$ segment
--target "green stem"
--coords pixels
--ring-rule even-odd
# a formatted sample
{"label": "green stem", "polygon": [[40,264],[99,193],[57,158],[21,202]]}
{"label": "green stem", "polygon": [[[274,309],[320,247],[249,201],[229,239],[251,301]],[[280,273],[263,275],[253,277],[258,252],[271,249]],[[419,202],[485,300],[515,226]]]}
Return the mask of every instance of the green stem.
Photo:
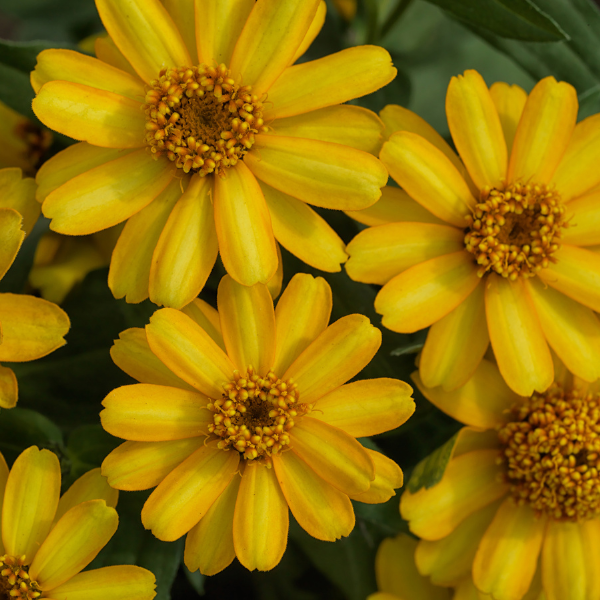
{"label": "green stem", "polygon": [[413,0],[399,0],[398,4],[386,21],[383,25],[380,32],[380,40],[384,39],[389,32],[400,19],[409,6],[412,4]]}
{"label": "green stem", "polygon": [[375,44],[378,39],[378,6],[376,0],[367,0],[365,4],[367,24],[366,44]]}

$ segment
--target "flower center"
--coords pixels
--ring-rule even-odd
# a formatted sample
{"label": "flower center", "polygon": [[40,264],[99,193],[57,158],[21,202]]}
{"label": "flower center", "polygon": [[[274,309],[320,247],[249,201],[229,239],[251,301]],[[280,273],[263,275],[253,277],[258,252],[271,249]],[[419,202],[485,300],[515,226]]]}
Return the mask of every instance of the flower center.
{"label": "flower center", "polygon": [[41,590],[36,582],[31,580],[28,573],[29,566],[25,564],[25,556],[17,558],[8,555],[0,556],[0,600],[29,599],[34,599],[41,596]]}
{"label": "flower center", "polygon": [[502,190],[493,189],[481,191],[481,202],[477,204],[472,214],[467,217],[468,226],[466,230],[465,241],[466,249],[474,255],[480,267],[477,274],[480,278],[489,271],[493,271],[513,281],[520,276],[532,277],[551,262],[556,262],[552,255],[560,248],[561,229],[569,224],[564,219],[565,210],[558,193],[548,186],[515,183]]}
{"label": "flower center", "polygon": [[514,406],[511,410],[514,420],[499,430],[499,438],[504,447],[501,460],[507,466],[506,477],[511,486],[511,493],[519,504],[528,503],[536,512],[545,513],[557,520],[579,521],[600,516],[600,394],[589,394],[585,396],[577,392],[564,392],[559,383],[554,383],[544,394],[535,394],[527,400]]}
{"label": "flower center", "polygon": [[40,163],[46,152],[52,143],[52,134],[48,130],[37,125],[31,122],[27,121],[18,124],[15,129],[15,134],[27,144],[27,148],[24,152],[25,157],[30,166],[30,174],[33,174]]}
{"label": "flower center", "polygon": [[252,93],[252,86],[242,86],[232,78],[226,66],[222,64],[217,67],[202,65],[191,67],[167,68],[161,69],[159,78],[151,82],[146,94],[144,108],[147,116],[146,131],[146,140],[154,157],[165,155],[186,173],[193,172],[203,177],[213,172],[223,177],[226,169],[235,165],[253,145],[255,133],[266,131],[262,115],[262,100]]}
{"label": "flower center", "polygon": [[223,386],[224,392],[222,397],[208,404],[208,409],[214,413],[213,422],[209,427],[210,432],[221,439],[217,444],[220,449],[227,450],[232,448],[238,450],[246,460],[260,460],[270,466],[272,455],[281,452],[290,442],[289,431],[294,427],[294,419],[302,416],[311,411],[313,405],[299,404],[299,395],[296,384],[292,380],[282,381],[271,371],[261,378],[250,365],[245,373],[234,371],[234,379]]}

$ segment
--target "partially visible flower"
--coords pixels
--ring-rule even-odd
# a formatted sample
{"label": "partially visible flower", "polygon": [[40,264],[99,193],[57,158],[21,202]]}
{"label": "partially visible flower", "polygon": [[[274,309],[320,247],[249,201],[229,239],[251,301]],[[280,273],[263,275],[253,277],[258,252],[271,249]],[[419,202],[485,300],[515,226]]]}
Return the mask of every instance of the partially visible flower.
{"label": "partially visible flower", "polygon": [[353,314],[328,325],[331,309],[331,289],[323,279],[297,273],[279,299],[276,310],[265,284],[244,287],[226,275],[218,288],[218,312],[198,299],[180,311],[168,308],[156,311],[145,330],[130,329],[122,333],[111,352],[114,362],[141,383],[114,389],[103,402],[102,425],[109,433],[127,440],[106,458],[101,468],[112,486],[125,490],[142,490],[157,486],[142,509],[142,523],[161,540],[173,541],[188,533],[184,560],[190,570],[212,575],[227,567],[236,556],[247,569],[269,570],[279,563],[287,544],[289,509],[309,535],[331,542],[352,532],[355,521],[351,499],[373,504],[387,501],[402,484],[402,472],[396,464],[382,454],[363,447],[355,438],[377,434],[399,426],[414,412],[411,387],[394,379],[363,380],[343,385],[367,365],[381,344],[381,333],[364,316]]}
{"label": "partially visible flower", "polygon": [[[28,295],[0,293],[0,362],[21,362],[33,360],[46,355],[65,344],[63,337],[70,327],[68,316],[57,306],[45,300]],[[31,231],[40,213],[40,208],[35,198],[35,180],[22,178],[21,170],[16,168],[0,169],[0,279],[2,279],[12,264],[26,235]],[[18,396],[18,385],[13,370],[0,365],[0,408],[11,408],[15,406]]]}
{"label": "partially visible flower", "polygon": [[356,15],[357,9],[357,0],[333,0],[333,3],[336,9],[343,18],[347,21],[352,21]]}
{"label": "partially visible flower", "polygon": [[431,326],[420,360],[420,374],[426,386],[457,389],[472,375],[491,342],[500,371],[512,390],[524,396],[547,389],[553,380],[552,348],[572,372],[589,382],[600,378],[600,322],[593,311],[600,311],[600,255],[592,250],[600,241],[600,170],[597,163],[600,152],[600,114],[577,123],[577,96],[574,87],[549,77],[539,82],[528,96],[520,87],[498,83],[488,89],[478,72],[468,71],[449,83],[446,106],[449,125],[460,159],[437,133],[419,117],[398,106],[387,106],[381,114],[389,137],[379,156],[402,189],[387,188],[380,202],[356,217],[374,226],[360,233],[348,246],[347,272],[356,280],[384,285],[375,301],[375,309],[383,315],[383,324],[391,330],[408,333]]}
{"label": "partially visible flower", "polygon": [[600,382],[589,384],[572,376],[557,359],[556,380],[544,393],[535,393],[530,397],[519,397],[506,385],[495,364],[483,359],[467,384],[454,391],[424,387],[418,372],[412,377],[424,395],[438,407],[468,426],[461,430],[450,461],[440,482],[431,488],[405,492],[401,499],[401,512],[412,532],[422,538],[415,555],[417,567],[436,584],[454,586],[471,576],[478,590],[496,600],[591,600],[600,594],[600,572],[597,567],[600,544]]}
{"label": "partially visible flower", "polygon": [[18,113],[0,101],[0,168],[15,167],[22,169],[27,175],[33,175],[40,163],[43,156],[52,143],[52,135],[50,131],[34,123],[26,117]]}
{"label": "partially visible flower", "polygon": [[349,48],[317,60],[294,65],[319,33],[325,18],[325,3],[321,0],[241,0],[233,4],[219,0],[162,3],[158,0],[95,0],[109,37],[96,41],[97,60],[69,50],[43,50],[30,80],[37,93],[32,108],[46,126],[82,141],[50,159],[38,173],[40,200],[55,232],[74,235],[88,234],[127,221],[112,256],[109,283],[115,297],[138,303],[148,297],[157,304],[180,308],[194,299],[202,289],[219,253],[230,276],[243,285],[269,282],[278,267],[276,240],[303,261],[325,271],[339,271],[347,257],[342,239],[309,205],[335,209],[361,209],[376,202],[387,179],[386,169],[374,155],[381,144],[382,121],[369,110],[341,103],[374,91],[390,82],[397,73],[386,50],[373,46]]}
{"label": "partially visible flower", "polygon": [[81,572],[107,543],[117,529],[118,517],[115,508],[119,494],[111,489],[97,469],[84,475],[60,498],[61,476],[58,458],[52,452],[32,447],[23,452],[16,460],[10,472],[3,457],[0,453],[0,599],[5,600],[16,599],[89,600],[104,598],[115,600],[152,600],[155,595],[155,576],[148,571],[136,566],[114,566]]}

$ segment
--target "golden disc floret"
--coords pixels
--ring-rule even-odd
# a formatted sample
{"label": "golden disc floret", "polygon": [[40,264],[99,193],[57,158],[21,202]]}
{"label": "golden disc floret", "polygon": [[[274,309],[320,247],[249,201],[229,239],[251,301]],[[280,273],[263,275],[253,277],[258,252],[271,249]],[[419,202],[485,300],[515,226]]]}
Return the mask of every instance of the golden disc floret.
{"label": "golden disc floret", "polygon": [[29,567],[26,563],[26,556],[16,557],[5,555],[0,557],[0,600],[11,600],[16,599],[31,600],[40,597],[42,592],[38,584],[30,579],[28,571]]}
{"label": "golden disc floret", "polygon": [[528,503],[537,513],[543,513],[557,520],[580,521],[600,516],[600,394],[583,394],[576,391],[564,391],[560,384],[554,383],[545,393],[535,395],[511,408],[511,421],[499,430],[499,439],[503,447],[501,461],[506,467],[506,479],[510,486],[512,497],[520,504]]}
{"label": "golden disc floret", "polygon": [[244,374],[234,370],[234,379],[223,386],[224,392],[222,397],[208,404],[208,409],[214,413],[213,422],[209,427],[210,433],[220,438],[216,446],[223,450],[235,449],[247,460],[259,460],[270,466],[272,454],[280,453],[290,442],[290,431],[293,427],[296,419],[312,411],[312,405],[300,403],[298,389],[292,379],[283,381],[270,371],[263,377],[259,376],[250,365]]}
{"label": "golden disc floret", "polygon": [[267,131],[262,113],[264,99],[253,94],[251,86],[241,84],[233,78],[226,65],[212,66],[202,64],[198,66],[161,69],[158,79],[151,81],[146,93],[144,108],[147,117],[146,130],[146,140],[154,157],[165,156],[186,173],[192,172],[204,177],[212,172],[224,177],[226,169],[233,166],[242,159],[254,143],[256,133]]}
{"label": "golden disc floret", "polygon": [[553,255],[560,247],[561,230],[568,225],[565,219],[565,208],[557,191],[550,186],[544,185],[514,183],[503,189],[486,189],[482,191],[480,201],[475,207],[472,215],[467,216],[468,225],[464,242],[467,250],[473,254],[479,267],[477,274],[481,277],[488,272],[492,271],[513,281],[520,277],[531,277],[556,260]]}

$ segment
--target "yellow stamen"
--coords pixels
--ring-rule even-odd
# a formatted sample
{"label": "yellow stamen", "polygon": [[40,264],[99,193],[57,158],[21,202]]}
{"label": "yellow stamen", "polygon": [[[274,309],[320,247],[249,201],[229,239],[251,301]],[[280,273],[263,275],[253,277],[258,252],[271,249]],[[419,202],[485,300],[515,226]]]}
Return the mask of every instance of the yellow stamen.
{"label": "yellow stamen", "polygon": [[506,464],[506,477],[511,486],[511,493],[519,504],[528,503],[536,512],[545,513],[557,520],[582,521],[600,516],[600,394],[583,395],[576,392],[565,392],[559,384],[555,383],[543,394],[535,394],[529,399],[513,407],[511,411],[513,420],[499,430],[499,438],[504,447],[500,461]]}
{"label": "yellow stamen", "polygon": [[42,592],[37,582],[31,580],[28,573],[30,567],[26,563],[26,556],[16,557],[5,555],[0,557],[0,600],[11,600],[15,599],[32,600],[40,597]]}
{"label": "yellow stamen", "polygon": [[252,86],[242,86],[232,78],[229,70],[222,64],[217,67],[202,64],[194,67],[164,68],[160,72],[159,78],[151,82],[146,94],[144,108],[148,120],[146,124],[146,140],[155,158],[164,155],[187,173],[192,172],[204,176],[213,172],[223,177],[226,169],[233,166],[242,159],[254,143],[256,133],[267,131],[262,115],[262,99],[252,93]]}
{"label": "yellow stamen", "polygon": [[481,191],[481,202],[477,204],[472,214],[467,217],[468,226],[465,238],[466,249],[474,255],[479,266],[478,276],[482,277],[486,272],[493,271],[513,281],[520,276],[531,277],[557,259],[552,256],[560,247],[561,230],[568,225],[564,218],[565,209],[557,192],[548,186],[514,183],[503,190],[489,189]]}

